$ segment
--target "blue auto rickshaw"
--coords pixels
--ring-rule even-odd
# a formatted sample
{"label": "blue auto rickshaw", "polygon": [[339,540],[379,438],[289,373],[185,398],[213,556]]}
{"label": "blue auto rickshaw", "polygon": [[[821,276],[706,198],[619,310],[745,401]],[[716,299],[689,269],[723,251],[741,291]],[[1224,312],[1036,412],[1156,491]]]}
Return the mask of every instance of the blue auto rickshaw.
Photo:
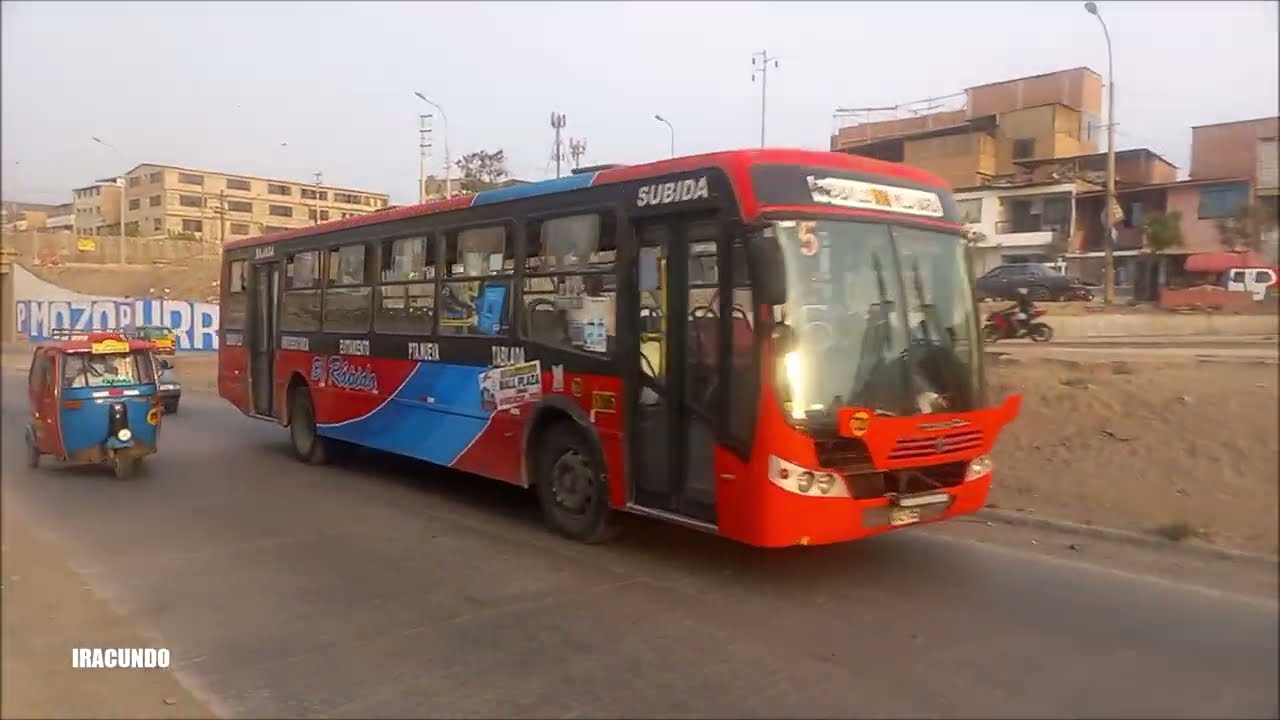
{"label": "blue auto rickshaw", "polygon": [[156,384],[157,366],[150,342],[117,331],[81,332],[53,332],[54,340],[35,347],[29,377],[30,418],[25,430],[29,466],[36,468],[45,454],[63,461],[112,465],[117,479],[130,479],[143,458],[155,452],[163,414]]}

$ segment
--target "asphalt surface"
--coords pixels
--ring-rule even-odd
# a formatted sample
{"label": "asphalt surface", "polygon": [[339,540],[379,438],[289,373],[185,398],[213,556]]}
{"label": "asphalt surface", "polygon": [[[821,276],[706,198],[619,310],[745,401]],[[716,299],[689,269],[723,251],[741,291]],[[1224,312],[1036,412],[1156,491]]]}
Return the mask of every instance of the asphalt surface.
{"label": "asphalt surface", "polygon": [[1041,358],[1090,360],[1183,361],[1236,362],[1276,364],[1280,359],[1280,344],[1275,336],[1216,337],[1212,336],[1152,336],[1148,337],[1106,337],[1053,340],[1047,343],[1036,343],[1029,340],[1006,340],[984,346],[988,353],[1007,353],[1015,356]]}
{"label": "asphalt surface", "polygon": [[571,716],[874,717],[880,716],[1277,717],[1278,624],[1276,599],[1242,597],[947,538],[923,528],[853,545],[765,552],[643,520],[629,521],[625,538],[607,546],[583,546],[559,539],[541,528],[534,503],[514,489],[408,462],[378,458],[347,467],[306,468],[289,457],[285,431],[242,416],[216,398],[184,397],[181,414],[165,419],[161,451],[134,482],[119,482],[97,469],[25,466],[20,448],[25,399],[21,377],[4,377],[3,490],[6,507],[59,541],[85,581],[140,628],[171,649],[182,680],[220,715],[246,717]]}

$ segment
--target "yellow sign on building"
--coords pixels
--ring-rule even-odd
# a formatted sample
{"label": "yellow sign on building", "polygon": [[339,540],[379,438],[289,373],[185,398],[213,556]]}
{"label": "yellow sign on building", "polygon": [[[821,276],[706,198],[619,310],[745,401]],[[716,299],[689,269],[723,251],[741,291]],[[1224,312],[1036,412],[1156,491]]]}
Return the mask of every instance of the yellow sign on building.
{"label": "yellow sign on building", "polygon": [[77,241],[77,250],[80,252],[94,252],[97,248],[95,239],[91,237],[80,237]]}

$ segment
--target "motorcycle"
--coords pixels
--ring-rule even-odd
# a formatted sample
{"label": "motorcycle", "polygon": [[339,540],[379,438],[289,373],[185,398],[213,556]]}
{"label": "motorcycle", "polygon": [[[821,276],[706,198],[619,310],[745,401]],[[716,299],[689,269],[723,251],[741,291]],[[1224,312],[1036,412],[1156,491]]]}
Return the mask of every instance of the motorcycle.
{"label": "motorcycle", "polygon": [[1005,339],[1029,338],[1035,342],[1047,342],[1053,338],[1053,328],[1044,322],[1035,320],[1047,314],[1044,309],[1037,308],[1033,310],[1024,326],[1016,330],[1013,320],[1013,315],[1018,309],[1012,309],[992,312],[986,317],[983,329],[983,338],[985,342],[992,343]]}

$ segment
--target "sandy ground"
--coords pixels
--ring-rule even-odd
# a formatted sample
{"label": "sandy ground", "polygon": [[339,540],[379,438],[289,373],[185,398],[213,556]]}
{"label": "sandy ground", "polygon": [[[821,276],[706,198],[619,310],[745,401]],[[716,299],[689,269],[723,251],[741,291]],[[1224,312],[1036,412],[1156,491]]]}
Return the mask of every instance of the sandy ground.
{"label": "sandy ground", "polygon": [[[1280,451],[1276,365],[1247,363],[1198,363],[1192,358],[1152,362],[992,356],[987,365],[991,398],[1019,392],[1024,395],[1021,416],[1006,429],[996,446],[997,480],[989,503],[995,507],[1079,522],[1207,542],[1229,548],[1277,555]],[[186,391],[216,393],[216,355],[194,352],[174,359]],[[25,368],[30,355],[6,351],[5,364]]]}
{"label": "sandy ground", "polygon": [[1,580],[3,633],[0,637],[0,716],[7,718],[79,718],[104,717],[155,718],[206,718],[214,716],[183,687],[171,671],[164,669],[74,669],[71,662],[70,648],[159,648],[158,644],[141,635],[130,621],[118,613],[68,566],[58,547],[38,536],[17,512],[9,512],[7,502],[3,516],[3,576]]}
{"label": "sandy ground", "polygon": [[1278,455],[1277,372],[1273,364],[1082,361],[1004,359],[991,363],[988,376],[994,398],[1011,393],[1025,394],[1021,415],[1006,431],[997,446],[997,482],[990,505],[1081,522],[1177,536],[1189,533],[1220,546],[1272,554],[1277,552]]}

